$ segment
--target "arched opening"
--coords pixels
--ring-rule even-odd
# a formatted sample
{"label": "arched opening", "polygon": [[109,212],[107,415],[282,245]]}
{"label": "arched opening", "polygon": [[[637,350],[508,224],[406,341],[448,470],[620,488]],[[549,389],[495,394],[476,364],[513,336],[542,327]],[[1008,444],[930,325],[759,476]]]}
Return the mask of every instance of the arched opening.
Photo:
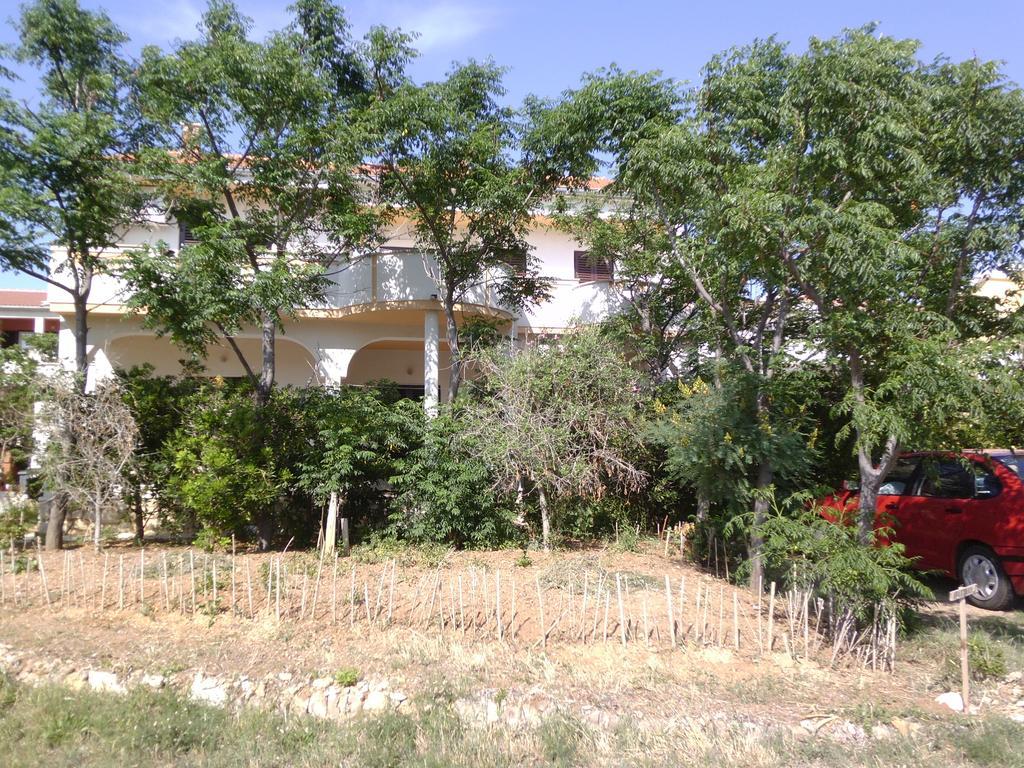
{"label": "arched opening", "polygon": [[[152,365],[156,376],[181,374],[181,361],[187,356],[167,339],[146,335],[129,335],[116,338],[106,345],[105,351],[110,364],[113,368],[127,369],[146,364]],[[320,383],[314,356],[302,344],[279,337],[276,344],[276,381],[279,385],[302,387]],[[233,350],[225,342],[208,346],[206,359],[202,361],[204,368],[203,375],[230,378],[245,378],[245,371]],[[259,372],[261,355],[260,339],[240,338],[235,340],[254,372]]]}
{"label": "arched opening", "polygon": [[[350,362],[345,383],[359,385],[382,379],[394,381],[405,395],[413,397],[422,397],[424,382],[424,344],[422,339],[387,339],[373,342],[359,349]],[[447,398],[450,358],[446,344],[442,341],[439,352],[440,388],[440,400]]]}

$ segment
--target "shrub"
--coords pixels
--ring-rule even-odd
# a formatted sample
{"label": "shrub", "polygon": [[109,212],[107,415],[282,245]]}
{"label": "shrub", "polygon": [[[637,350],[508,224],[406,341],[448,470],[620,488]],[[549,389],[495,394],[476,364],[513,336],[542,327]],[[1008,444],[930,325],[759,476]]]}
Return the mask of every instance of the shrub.
{"label": "shrub", "polygon": [[408,456],[395,480],[402,512],[393,521],[391,529],[396,535],[418,542],[446,542],[458,547],[497,548],[522,539],[513,500],[494,492],[494,480],[473,442],[465,437],[459,411],[454,406],[443,406],[436,417],[427,424],[421,445]]}

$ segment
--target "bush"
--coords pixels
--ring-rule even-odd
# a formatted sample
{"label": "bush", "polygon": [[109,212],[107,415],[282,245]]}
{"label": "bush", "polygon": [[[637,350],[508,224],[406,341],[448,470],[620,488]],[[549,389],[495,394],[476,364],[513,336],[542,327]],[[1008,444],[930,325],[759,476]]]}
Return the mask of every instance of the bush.
{"label": "bush", "polygon": [[524,535],[518,525],[514,501],[495,492],[493,479],[472,441],[465,438],[457,407],[443,406],[436,417],[427,424],[422,445],[410,454],[395,482],[402,511],[393,521],[391,529],[396,535],[417,542],[445,542],[457,547],[496,548],[521,541]]}
{"label": "bush", "polygon": [[775,506],[774,513],[759,530],[763,537],[766,571],[787,588],[813,590],[832,599],[834,612],[849,612],[860,621],[868,621],[878,608],[890,613],[899,613],[910,603],[929,594],[927,589],[912,570],[912,563],[904,554],[904,546],[895,543],[884,546],[863,546],[855,526],[832,522],[823,518],[816,508],[804,509],[791,515],[784,514]]}

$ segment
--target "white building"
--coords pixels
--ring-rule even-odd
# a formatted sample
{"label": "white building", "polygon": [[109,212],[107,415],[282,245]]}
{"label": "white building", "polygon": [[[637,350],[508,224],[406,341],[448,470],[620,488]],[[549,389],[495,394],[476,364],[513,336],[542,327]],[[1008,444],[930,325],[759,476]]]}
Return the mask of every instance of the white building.
{"label": "white building", "polygon": [[[449,358],[444,335],[444,319],[435,287],[408,227],[397,226],[380,252],[351,261],[340,260],[332,272],[332,285],[324,305],[301,309],[294,320],[286,320],[277,343],[277,382],[283,385],[363,384],[376,379],[394,380],[408,395],[419,395],[437,386],[441,400],[447,395]],[[528,239],[540,264],[540,274],[551,281],[551,299],[520,313],[501,306],[493,289],[493,273],[470,292],[470,299],[457,308],[460,317],[476,315],[497,319],[506,335],[521,341],[535,334],[558,334],[575,322],[594,322],[607,316],[617,301],[609,270],[593,263],[570,236],[556,229],[548,219],[538,215]],[[149,363],[157,375],[178,374],[184,353],[146,329],[128,310],[126,286],[107,275],[95,279],[89,303],[89,335],[90,385],[115,370]],[[182,246],[183,233],[174,221],[156,215],[146,224],[126,233],[121,249],[162,241],[175,250]],[[48,296],[49,310],[61,317],[59,351],[62,361],[74,361],[73,308],[66,294],[52,287]],[[205,363],[208,376],[241,377],[245,373],[233,352],[226,345],[209,348]],[[237,335],[238,345],[256,370],[261,356],[258,328]]]}

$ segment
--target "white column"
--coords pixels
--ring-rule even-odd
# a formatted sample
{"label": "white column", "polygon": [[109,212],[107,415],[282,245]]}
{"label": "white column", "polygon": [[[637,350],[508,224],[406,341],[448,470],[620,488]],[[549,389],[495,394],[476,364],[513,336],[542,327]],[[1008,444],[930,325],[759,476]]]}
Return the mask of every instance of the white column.
{"label": "white column", "polygon": [[437,411],[438,401],[439,369],[439,345],[440,333],[439,310],[426,310],[424,317],[424,408],[428,415],[435,415]]}
{"label": "white column", "polygon": [[45,317],[35,317],[34,320],[34,332],[40,334],[45,332]]}

